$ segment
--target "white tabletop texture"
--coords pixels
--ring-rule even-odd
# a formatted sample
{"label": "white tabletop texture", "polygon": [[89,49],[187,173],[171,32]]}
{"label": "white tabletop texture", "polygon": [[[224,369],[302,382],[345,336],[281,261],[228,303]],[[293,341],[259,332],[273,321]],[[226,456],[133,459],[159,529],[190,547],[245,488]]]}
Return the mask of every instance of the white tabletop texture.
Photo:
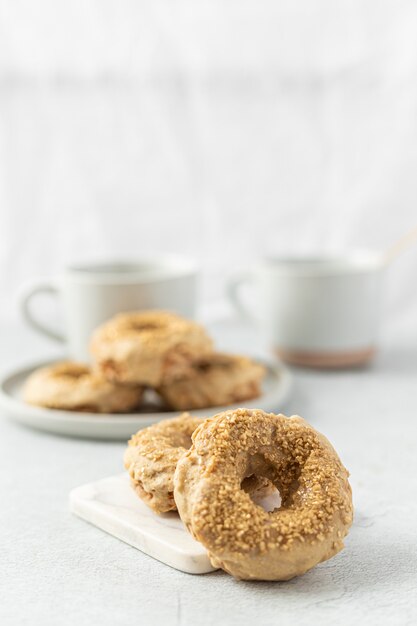
{"label": "white tabletop texture", "polygon": [[[342,553],[303,576],[285,583],[238,582],[221,571],[201,576],[186,575],[162,564],[68,513],[68,494],[72,487],[121,472],[123,444],[66,439],[27,429],[0,415],[1,573],[0,621],[4,626],[26,624],[48,626],[96,624],[103,626],[118,624],[207,626],[214,624],[236,625],[249,624],[300,626],[314,624],[408,625],[417,621],[417,345],[401,347],[400,342],[387,341],[373,366],[367,370],[331,373],[296,370],[294,394],[285,409],[286,414],[299,413],[330,438],[350,472],[356,512],[354,525]],[[3,373],[15,366],[54,354],[53,348],[19,326],[1,328],[0,368]],[[234,325],[223,327],[224,344],[248,351],[254,347],[254,333],[238,333]]]}

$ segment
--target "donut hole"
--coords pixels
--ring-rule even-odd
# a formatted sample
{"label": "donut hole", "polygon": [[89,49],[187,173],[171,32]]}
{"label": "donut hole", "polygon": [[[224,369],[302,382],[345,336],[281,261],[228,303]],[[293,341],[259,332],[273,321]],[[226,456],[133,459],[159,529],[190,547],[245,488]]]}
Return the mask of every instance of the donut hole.
{"label": "donut hole", "polygon": [[202,362],[198,362],[195,366],[195,369],[200,373],[206,373],[210,371],[212,369],[213,365],[213,364],[208,361],[200,361]]}
{"label": "donut hole", "polygon": [[132,321],[130,325],[130,329],[136,332],[151,331],[159,329],[161,325],[156,323],[156,322],[147,321],[143,321],[137,320],[139,321]]}
{"label": "donut hole", "polygon": [[[258,477],[253,475],[244,479],[241,484],[241,488],[248,494],[253,503],[261,508],[268,513],[272,512],[280,508],[282,503],[282,499],[279,490],[272,481],[264,477]],[[259,482],[259,478],[261,478],[262,485],[257,489],[247,489],[255,480]]]}
{"label": "donut hole", "polygon": [[57,371],[52,375],[56,378],[74,380],[80,379],[80,378],[85,376],[89,373],[88,368],[81,366],[71,366],[69,365]]}
{"label": "donut hole", "polygon": [[203,359],[196,363],[194,366],[197,371],[201,373],[207,373],[214,369],[222,368],[224,370],[231,370],[231,361],[230,357],[224,357],[221,355],[216,355],[208,359]]}
{"label": "donut hole", "polygon": [[[292,458],[284,455],[278,451],[271,454],[261,452],[251,455],[247,460],[245,475],[264,482],[266,486],[259,489],[250,490],[252,493],[251,498],[254,503],[268,512],[281,508],[286,508],[293,503],[293,499],[299,488],[299,479],[302,469],[300,464]],[[245,489],[245,481],[247,478],[241,484],[244,490],[249,491]]]}

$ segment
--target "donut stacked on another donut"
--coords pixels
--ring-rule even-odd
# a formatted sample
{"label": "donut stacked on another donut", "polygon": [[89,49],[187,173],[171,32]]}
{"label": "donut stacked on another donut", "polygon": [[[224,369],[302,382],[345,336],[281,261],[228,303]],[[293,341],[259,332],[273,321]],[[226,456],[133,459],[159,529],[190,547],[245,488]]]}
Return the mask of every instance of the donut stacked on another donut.
{"label": "donut stacked on another donut", "polygon": [[265,373],[265,368],[247,357],[215,353],[197,361],[192,365],[183,377],[159,387],[158,391],[168,405],[178,410],[193,409],[200,409],[215,406],[225,406],[258,397],[261,392],[261,383]]}
{"label": "donut stacked on another donut", "polygon": [[[193,445],[178,461],[174,479],[174,497],[181,518],[193,536],[205,546],[213,566],[222,568],[238,579],[285,580],[304,573],[317,564],[333,556],[343,548],[343,539],[352,523],[353,509],[348,474],[330,443],[300,417],[268,414],[260,410],[237,409],[221,413],[201,424],[192,436]],[[255,504],[241,488],[242,481],[248,474],[267,478],[278,488],[282,500],[281,507],[269,513]]]}
{"label": "donut stacked on another donut", "polygon": [[122,384],[138,384],[154,388],[169,408],[177,410],[192,410],[232,404],[259,397],[261,390],[261,384],[266,368],[245,357],[213,352],[213,344],[202,326],[165,311],[144,311],[144,312],[120,314],[98,328],[92,336],[91,350],[99,370],[108,380]]}
{"label": "donut stacked on another donut", "polygon": [[65,363],[65,374],[62,369],[55,371],[55,366],[42,373],[36,372],[28,380],[24,396],[27,402],[50,408],[114,413],[140,409],[140,401],[144,398],[144,406],[148,399],[147,388],[154,390],[148,397],[152,404],[159,398],[163,403],[161,410],[190,410],[235,404],[260,396],[265,368],[245,357],[222,354],[213,352],[213,342],[202,326],[170,312],[145,310],[146,311],[119,314],[96,329],[93,334],[90,347],[94,362],[91,367],[69,362]]}
{"label": "donut stacked on another donut", "polygon": [[144,312],[120,314],[101,326],[94,332],[91,343],[91,351],[100,370],[109,380],[124,384],[136,384],[156,387],[170,382],[184,375],[192,363],[211,353],[213,349],[212,342],[202,326],[167,311],[142,311]]}

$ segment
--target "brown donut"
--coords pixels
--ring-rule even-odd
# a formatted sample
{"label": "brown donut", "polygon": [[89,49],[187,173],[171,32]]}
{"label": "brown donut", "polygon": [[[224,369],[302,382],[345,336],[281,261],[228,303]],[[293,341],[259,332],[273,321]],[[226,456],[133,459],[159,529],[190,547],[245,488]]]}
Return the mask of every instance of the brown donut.
{"label": "brown donut", "polygon": [[23,391],[24,400],[30,404],[49,408],[76,411],[104,413],[120,413],[132,411],[140,405],[144,390],[140,387],[123,387],[109,382],[99,374],[85,365],[68,361],[66,361],[36,370],[26,381]]}
{"label": "brown donut", "polygon": [[131,437],[124,455],[124,464],[130,475],[132,486],[140,498],[152,509],[158,513],[164,513],[176,509],[173,493],[174,489],[173,478],[177,462],[182,455],[187,451],[191,444],[191,435],[204,420],[185,413],[179,417],[165,420],[139,431]]}
{"label": "brown donut", "polygon": [[[178,462],[174,480],[174,495],[181,518],[194,537],[206,547],[213,566],[222,568],[238,579],[285,580],[305,572],[320,562],[330,558],[343,548],[343,540],[352,522],[353,509],[348,474],[329,442],[300,417],[268,414],[260,410],[239,409],[223,412],[206,421],[195,431],[191,448]],[[280,508],[268,513],[253,502],[241,488],[242,480],[249,474],[268,478],[280,492],[282,502]]]}
{"label": "brown donut", "polygon": [[156,387],[183,375],[193,361],[212,352],[212,343],[202,326],[165,311],[143,311],[143,312],[119,314],[96,330],[93,334],[90,348],[98,367],[106,378],[112,381],[125,384],[141,384]]}
{"label": "brown donut", "polygon": [[224,406],[241,402],[258,397],[261,392],[261,382],[265,374],[265,368],[246,357],[219,353],[215,353],[197,361],[191,366],[184,377],[161,386],[158,391],[168,405],[177,410],[195,409]]}

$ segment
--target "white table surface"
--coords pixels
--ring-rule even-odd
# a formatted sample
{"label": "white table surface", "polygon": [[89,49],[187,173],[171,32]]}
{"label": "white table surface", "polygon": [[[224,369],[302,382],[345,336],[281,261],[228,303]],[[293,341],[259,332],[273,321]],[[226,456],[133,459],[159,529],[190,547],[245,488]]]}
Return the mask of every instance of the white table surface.
{"label": "white table surface", "polygon": [[[48,626],[95,624],[102,626],[117,624],[171,625],[252,624],[273,625],[348,624],[403,625],[417,622],[417,345],[404,347],[392,340],[385,343],[372,369],[328,374],[295,369],[296,384],[292,400],[285,408],[286,414],[299,413],[330,438],[350,472],[356,510],[354,525],[342,553],[300,578],[284,583],[258,583],[238,582],[221,571],[198,577],[173,570],[69,514],[68,493],[72,487],[120,472],[123,444],[67,439],[29,430],[0,415],[0,535],[2,543],[0,577],[0,621],[3,626],[26,624]],[[55,353],[53,347],[17,325],[0,328],[0,372]],[[239,332],[234,324],[221,327],[225,344],[249,351],[255,344],[255,334]]]}

